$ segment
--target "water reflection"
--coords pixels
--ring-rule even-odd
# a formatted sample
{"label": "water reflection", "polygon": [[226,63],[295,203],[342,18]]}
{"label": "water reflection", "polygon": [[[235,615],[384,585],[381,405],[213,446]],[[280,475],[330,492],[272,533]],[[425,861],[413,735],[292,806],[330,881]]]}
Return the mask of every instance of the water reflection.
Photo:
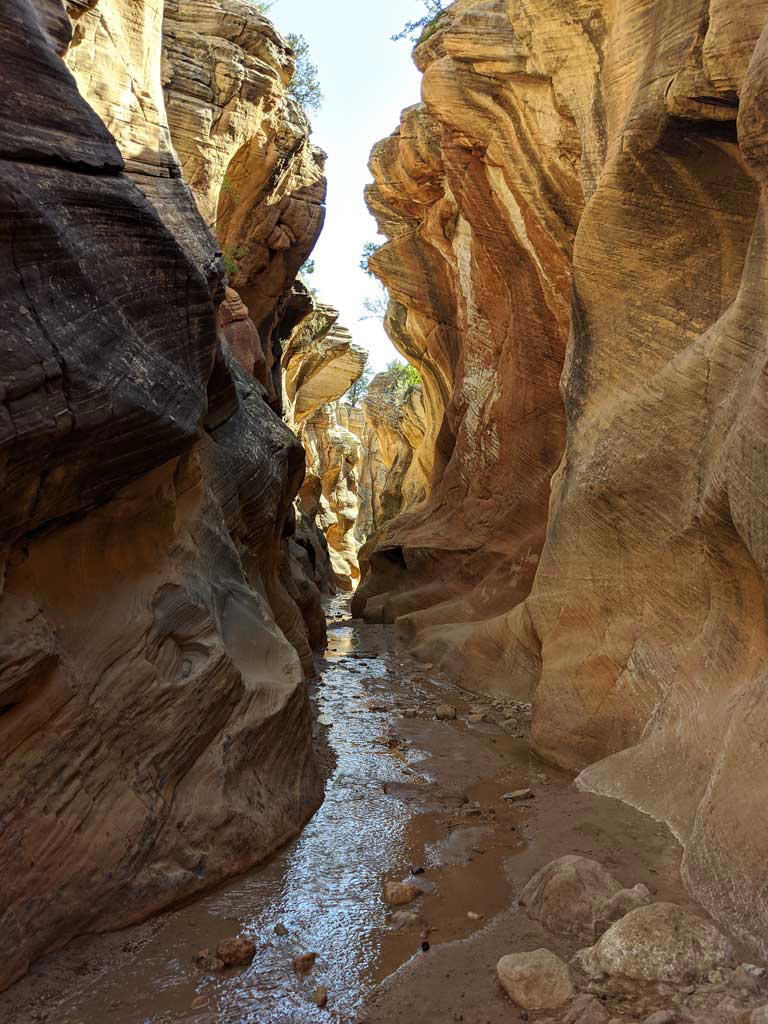
{"label": "water reflection", "polygon": [[[327,787],[326,801],[299,837],[267,864],[184,909],[115,977],[101,978],[91,999],[78,997],[76,1006],[62,1007],[62,1022],[101,1023],[105,1003],[111,1007],[110,1024],[214,1024],[310,1024],[329,1021],[329,1011],[341,1021],[354,1019],[355,1009],[373,983],[373,969],[380,951],[380,932],[388,914],[381,900],[381,876],[404,870],[406,828],[417,809],[384,793],[385,783],[402,780],[403,753],[388,749],[381,739],[386,717],[366,709],[373,694],[387,692],[401,673],[393,667],[390,633],[380,627],[357,627],[335,617],[344,606],[339,600],[330,607],[329,647],[317,700],[321,720],[329,724],[329,739],[337,760]],[[191,961],[202,946],[214,949],[219,939],[243,931],[257,943],[257,955],[250,968],[213,975],[203,974]],[[315,969],[302,979],[290,969],[293,957],[309,951],[320,954]],[[330,991],[327,1011],[314,1006],[311,995],[321,985]],[[279,922],[289,931],[284,937],[274,933]]]}

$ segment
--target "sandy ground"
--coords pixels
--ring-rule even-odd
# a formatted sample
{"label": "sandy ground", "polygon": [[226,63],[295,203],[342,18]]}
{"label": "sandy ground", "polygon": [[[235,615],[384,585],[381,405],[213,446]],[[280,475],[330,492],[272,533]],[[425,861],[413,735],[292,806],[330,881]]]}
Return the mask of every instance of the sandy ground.
{"label": "sandy ground", "polygon": [[[470,695],[411,659],[388,627],[352,622],[341,598],[330,606],[330,647],[313,690],[320,755],[329,773],[326,802],[301,835],[268,863],[183,908],[121,933],[83,938],[37,963],[29,975],[0,998],[2,1024],[179,1024],[307,1024],[335,1021],[345,1024],[498,1024],[521,1018],[496,981],[495,963],[505,953],[546,947],[568,959],[578,946],[546,933],[517,907],[517,895],[534,872],[556,857],[573,852],[600,860],[623,885],[645,883],[656,897],[694,908],[679,880],[680,849],[663,826],[617,802],[577,792],[569,775],[545,767],[532,756],[526,740],[528,708]],[[653,1010],[670,1008],[682,1019],[694,1019],[696,1008],[713,1005],[728,993],[714,982],[708,991],[684,994],[657,988],[640,991],[595,990],[611,1018],[640,1019]],[[196,965],[195,954],[241,932],[253,938],[258,952],[250,967],[213,972]],[[415,880],[426,892],[406,909],[416,918],[397,927],[394,912],[381,900],[384,882]],[[291,969],[294,956],[316,951],[316,967],[304,977]],[[517,803],[502,799],[506,792],[529,787],[535,798]],[[456,708],[456,720],[437,721],[434,710],[442,703]],[[316,1007],[312,996],[320,986],[328,989],[328,1007]],[[752,994],[743,1007],[767,1001]],[[486,721],[467,721],[472,714],[485,714]]]}

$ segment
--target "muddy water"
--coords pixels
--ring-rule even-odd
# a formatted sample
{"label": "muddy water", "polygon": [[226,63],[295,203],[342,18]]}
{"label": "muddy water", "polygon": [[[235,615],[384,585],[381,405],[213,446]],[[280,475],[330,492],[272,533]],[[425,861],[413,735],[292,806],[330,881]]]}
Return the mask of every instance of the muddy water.
{"label": "muddy water", "polygon": [[[330,643],[315,693],[319,738],[331,749],[333,761],[324,804],[300,836],[268,863],[185,908],[118,935],[79,941],[38,965],[28,979],[0,999],[0,1019],[11,1023],[48,1020],[61,1024],[297,1024],[375,1021],[509,1021],[511,1005],[500,996],[492,965],[505,952],[554,943],[517,911],[515,895],[534,870],[563,853],[581,853],[601,859],[626,885],[642,881],[667,898],[687,902],[677,880],[679,853],[663,828],[616,803],[574,792],[569,776],[546,768],[533,759],[523,736],[525,711],[484,703],[411,660],[388,627],[352,622],[342,600],[330,607]],[[257,956],[248,968],[211,973],[194,964],[194,954],[240,932],[254,938]],[[408,878],[424,887],[424,895],[409,908],[418,918],[397,928],[381,896],[383,882]],[[315,968],[304,978],[293,973],[292,958],[308,951],[319,954]],[[435,721],[435,706],[445,702],[457,708],[456,721]],[[503,795],[528,786],[535,798],[515,804]],[[328,1008],[318,1008],[311,998],[320,985],[328,990]],[[467,721],[473,707],[486,713],[487,721]],[[275,934],[280,923],[288,934]]]}

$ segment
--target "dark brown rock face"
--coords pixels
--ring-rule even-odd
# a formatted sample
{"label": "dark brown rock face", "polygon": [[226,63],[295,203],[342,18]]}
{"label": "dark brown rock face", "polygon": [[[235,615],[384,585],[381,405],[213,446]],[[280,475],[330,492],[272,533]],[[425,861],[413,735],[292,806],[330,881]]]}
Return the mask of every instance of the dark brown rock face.
{"label": "dark brown rock face", "polygon": [[[303,448],[269,407],[262,385],[231,358],[217,333],[216,308],[224,293],[221,259],[173,158],[145,145],[140,169],[124,174],[121,151],[61,60],[71,36],[69,21],[56,0],[7,0],[0,9],[0,477],[0,762],[0,988],[20,976],[35,957],[80,932],[126,925],[258,861],[293,834],[320,800],[301,660],[310,661],[303,616],[281,582],[295,495],[304,477]],[[160,34],[144,43],[158,50]]]}

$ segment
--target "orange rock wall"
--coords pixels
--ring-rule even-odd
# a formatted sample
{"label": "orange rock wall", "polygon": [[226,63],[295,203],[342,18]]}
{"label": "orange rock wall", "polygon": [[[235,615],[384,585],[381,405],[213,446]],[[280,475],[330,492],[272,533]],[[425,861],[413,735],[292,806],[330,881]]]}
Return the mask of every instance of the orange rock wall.
{"label": "orange rock wall", "polygon": [[[435,461],[431,495],[424,508],[391,522],[379,537],[366,583],[367,614],[397,619],[426,658],[458,664],[467,686],[534,696],[534,749],[546,759],[581,773],[578,784],[632,803],[671,825],[685,847],[684,876],[700,901],[764,955],[768,952],[768,906],[763,889],[768,827],[760,767],[768,732],[766,693],[766,381],[766,144],[767,3],[711,0],[510,0],[494,4],[457,0],[415,52],[424,73],[423,105],[405,113],[400,133],[373,150],[371,205],[391,239],[374,264],[392,293],[391,335],[442,396],[428,444]],[[459,574],[446,555],[462,536],[474,537],[480,552],[506,553],[498,577],[473,567],[460,592],[481,584],[486,600],[445,604]],[[447,493],[466,518],[441,544],[429,544],[420,524],[442,508]],[[467,399],[467,367],[483,367],[475,392]],[[423,585],[414,585],[423,551],[433,561]],[[567,336],[560,397],[552,384]],[[523,550],[530,554],[530,573],[519,572]],[[544,491],[554,468],[548,509]]]}

